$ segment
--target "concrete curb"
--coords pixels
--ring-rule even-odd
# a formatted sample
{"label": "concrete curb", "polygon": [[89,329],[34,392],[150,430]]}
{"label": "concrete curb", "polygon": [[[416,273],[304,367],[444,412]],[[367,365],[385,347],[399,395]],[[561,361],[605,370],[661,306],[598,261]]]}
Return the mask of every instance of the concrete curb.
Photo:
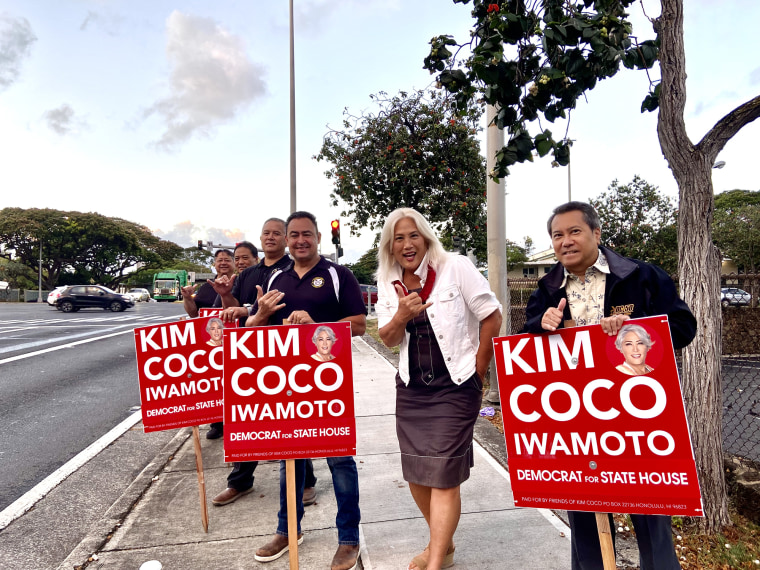
{"label": "concrete curb", "polygon": [[134,505],[144,494],[152,483],[153,478],[161,472],[172,457],[192,434],[192,428],[183,428],[167,443],[150,463],[142,471],[95,525],[88,532],[86,536],[58,567],[58,570],[82,570],[89,564],[91,555],[99,551],[129,513]]}

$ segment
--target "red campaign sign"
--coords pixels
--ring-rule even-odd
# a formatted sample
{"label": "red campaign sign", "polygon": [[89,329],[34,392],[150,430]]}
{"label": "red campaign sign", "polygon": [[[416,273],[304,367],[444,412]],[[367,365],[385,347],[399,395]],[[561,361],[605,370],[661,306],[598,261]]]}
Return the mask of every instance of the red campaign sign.
{"label": "red campaign sign", "polygon": [[223,370],[222,333],[224,328],[235,328],[235,323],[224,323],[217,317],[204,317],[134,329],[141,402],[142,418],[145,432],[159,431],[221,421],[223,414],[223,389],[222,374]]}
{"label": "red campaign sign", "polygon": [[609,337],[599,325],[570,328],[540,335],[524,334],[494,339],[495,357],[511,483],[516,506],[599,512],[703,516],[701,496],[673,348],[666,315],[626,321],[617,337]]}
{"label": "red campaign sign", "polygon": [[224,309],[222,308],[209,308],[206,307],[198,309],[199,317],[209,317],[214,316],[219,317]]}
{"label": "red campaign sign", "polygon": [[345,322],[302,325],[287,325],[237,329],[224,332],[224,443],[225,461],[238,461],[284,459],[356,455],[356,437],[350,324]]}

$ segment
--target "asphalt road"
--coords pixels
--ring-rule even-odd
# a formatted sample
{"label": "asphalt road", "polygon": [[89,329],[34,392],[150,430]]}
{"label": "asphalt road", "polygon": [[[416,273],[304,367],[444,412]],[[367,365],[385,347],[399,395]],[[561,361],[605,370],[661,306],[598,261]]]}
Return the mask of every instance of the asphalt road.
{"label": "asphalt road", "polygon": [[0,511],[137,410],[140,406],[132,328],[173,320],[184,314],[180,303],[140,303],[124,312],[115,313],[94,309],[64,314],[44,304],[0,304],[0,497]]}

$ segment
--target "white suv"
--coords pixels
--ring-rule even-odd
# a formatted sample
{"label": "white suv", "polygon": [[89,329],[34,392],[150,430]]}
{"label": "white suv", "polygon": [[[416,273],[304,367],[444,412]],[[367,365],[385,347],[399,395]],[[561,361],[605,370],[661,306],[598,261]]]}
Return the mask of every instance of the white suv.
{"label": "white suv", "polygon": [[65,286],[59,286],[52,290],[49,294],[47,298],[47,302],[49,306],[56,307],[56,302],[59,297],[61,292],[67,287]]}

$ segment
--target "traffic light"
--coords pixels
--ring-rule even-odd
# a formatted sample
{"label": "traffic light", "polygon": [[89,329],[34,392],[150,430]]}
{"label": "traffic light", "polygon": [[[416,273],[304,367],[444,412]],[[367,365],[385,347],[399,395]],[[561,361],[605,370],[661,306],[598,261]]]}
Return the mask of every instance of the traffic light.
{"label": "traffic light", "polygon": [[332,243],[338,246],[341,242],[340,235],[340,221],[337,219],[331,222]]}
{"label": "traffic light", "polygon": [[198,250],[202,250],[204,249],[203,245],[203,241],[202,240],[198,240],[197,243]]}

